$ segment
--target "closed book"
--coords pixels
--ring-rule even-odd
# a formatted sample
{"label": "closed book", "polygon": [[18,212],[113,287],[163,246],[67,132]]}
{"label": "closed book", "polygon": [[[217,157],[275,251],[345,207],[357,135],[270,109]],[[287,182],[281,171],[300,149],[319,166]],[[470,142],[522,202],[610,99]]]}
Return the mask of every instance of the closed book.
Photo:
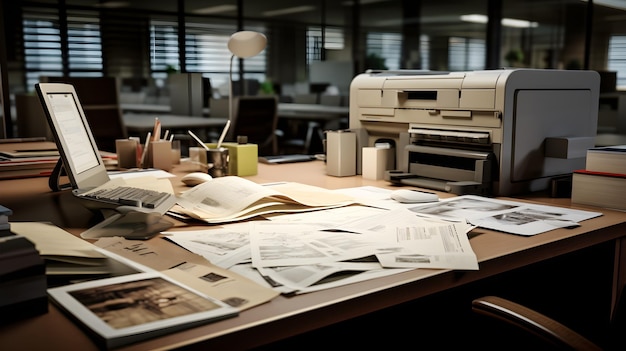
{"label": "closed book", "polygon": [[615,146],[599,147],[588,149],[586,156],[586,170],[592,171],[613,173],[620,174],[626,174],[626,145],[617,145]]}
{"label": "closed book", "polygon": [[590,171],[588,170],[577,170],[573,172],[572,185],[572,203],[622,210],[626,210],[626,197],[623,196],[626,192],[626,174]]}

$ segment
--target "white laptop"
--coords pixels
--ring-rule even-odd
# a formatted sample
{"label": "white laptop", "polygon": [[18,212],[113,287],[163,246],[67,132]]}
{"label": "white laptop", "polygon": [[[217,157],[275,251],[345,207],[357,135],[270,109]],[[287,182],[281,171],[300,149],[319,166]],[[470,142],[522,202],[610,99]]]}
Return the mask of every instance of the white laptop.
{"label": "white laptop", "polygon": [[[90,195],[84,195],[110,181],[107,171],[75,90],[71,84],[57,83],[37,83],[36,88],[58,149],[63,167],[69,178],[73,194],[82,200],[86,207],[94,209],[114,208],[123,211],[134,210],[144,212],[156,212],[164,214],[177,202],[174,194],[165,192],[144,190],[136,191],[129,195],[125,190],[122,195],[117,197],[109,192],[100,196]],[[59,180],[51,178],[51,182]]]}

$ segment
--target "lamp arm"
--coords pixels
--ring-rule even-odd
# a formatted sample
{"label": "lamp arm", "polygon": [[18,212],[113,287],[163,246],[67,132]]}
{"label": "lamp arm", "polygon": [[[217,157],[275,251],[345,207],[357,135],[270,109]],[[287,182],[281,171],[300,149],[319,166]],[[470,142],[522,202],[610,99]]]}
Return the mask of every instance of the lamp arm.
{"label": "lamp arm", "polygon": [[220,148],[225,137],[227,133],[231,123],[233,112],[233,100],[232,77],[232,66],[233,60],[235,55],[231,55],[230,63],[229,76],[229,97],[228,95],[229,103],[229,113],[227,122],[218,140],[217,146],[218,150]]}
{"label": "lamp arm", "polygon": [[232,120],[233,98],[233,81],[232,76],[233,66],[233,62],[235,55],[231,55],[230,61],[229,76],[229,115],[228,117],[229,121]]}

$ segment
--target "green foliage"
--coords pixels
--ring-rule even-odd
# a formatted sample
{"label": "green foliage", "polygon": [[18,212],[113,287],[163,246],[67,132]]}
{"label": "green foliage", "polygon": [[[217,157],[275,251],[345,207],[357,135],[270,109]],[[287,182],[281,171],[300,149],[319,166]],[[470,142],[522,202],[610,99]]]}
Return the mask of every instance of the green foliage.
{"label": "green foliage", "polygon": [[510,64],[508,65],[513,65],[516,63],[521,63],[524,59],[524,55],[522,51],[518,49],[511,49],[505,56],[505,60]]}
{"label": "green foliage", "polygon": [[371,53],[367,55],[365,62],[365,69],[382,70],[387,70],[388,68],[385,64],[385,59],[377,54],[375,53]]}

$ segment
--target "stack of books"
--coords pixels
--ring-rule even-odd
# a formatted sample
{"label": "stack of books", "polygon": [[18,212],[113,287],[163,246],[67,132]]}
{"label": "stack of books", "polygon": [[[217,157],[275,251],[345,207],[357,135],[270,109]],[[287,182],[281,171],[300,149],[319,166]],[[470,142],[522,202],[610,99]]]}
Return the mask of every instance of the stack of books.
{"label": "stack of books", "polygon": [[49,176],[59,159],[59,152],[55,149],[43,149],[39,150],[26,150],[4,151],[0,151],[0,179],[6,179],[30,177],[42,177]]}
{"label": "stack of books", "polygon": [[13,321],[18,318],[28,317],[48,312],[47,284],[44,262],[34,244],[25,237],[12,232],[8,220],[13,211],[9,209],[0,205],[0,241],[0,323],[4,324]]}
{"label": "stack of books", "polygon": [[626,192],[626,145],[620,145],[616,146],[612,146],[592,148],[587,151],[586,158],[586,168],[583,170],[575,170],[573,173],[572,184],[572,203],[588,205],[621,210],[626,210],[626,197],[623,196]]}

